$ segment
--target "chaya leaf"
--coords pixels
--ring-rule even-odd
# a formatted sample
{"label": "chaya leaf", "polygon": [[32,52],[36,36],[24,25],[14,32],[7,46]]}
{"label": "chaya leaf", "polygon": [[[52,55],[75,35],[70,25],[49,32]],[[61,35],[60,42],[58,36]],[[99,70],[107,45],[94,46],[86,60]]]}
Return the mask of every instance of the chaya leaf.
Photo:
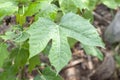
{"label": "chaya leaf", "polygon": [[[56,75],[56,73],[48,67],[44,69],[41,76],[39,75],[38,75],[33,79],[36,80],[64,80],[58,75]],[[48,76],[48,74],[49,74],[49,75]]]}
{"label": "chaya leaf", "polygon": [[89,19],[91,23],[92,22],[94,21],[94,17],[92,11],[86,10],[85,10],[82,16],[86,19]]}
{"label": "chaya leaf", "polygon": [[0,43],[0,66],[1,68],[3,64],[5,59],[8,57],[9,53],[7,50],[7,45],[4,43]]}
{"label": "chaya leaf", "polygon": [[[42,10],[43,12],[43,10],[47,12],[48,11],[49,12],[54,10],[52,9],[56,8],[50,4],[52,0],[37,0],[37,1],[30,3],[30,5],[28,7],[27,11],[25,12],[25,16],[31,16],[37,13]],[[49,9],[48,10],[48,8],[49,8]]]}
{"label": "chaya leaf", "polygon": [[41,6],[41,10],[40,10],[39,14],[37,14],[36,18],[40,16],[42,17],[46,17],[54,20],[56,17],[57,13],[57,9],[58,9],[56,5],[46,2],[42,2],[40,8]]}
{"label": "chaya leaf", "polygon": [[[101,0],[103,4],[110,8],[115,9],[119,6],[118,5],[116,1],[114,0]],[[111,4],[112,4],[112,5],[111,6]]]}
{"label": "chaya leaf", "polygon": [[25,12],[25,16],[31,16],[38,12],[40,9],[40,2],[32,2],[28,7],[27,11]]}
{"label": "chaya leaf", "polygon": [[88,9],[89,0],[59,0],[60,7],[62,8],[62,11],[66,13],[67,12],[77,12],[78,8],[81,10],[84,9]]}
{"label": "chaya leaf", "polygon": [[17,4],[14,4],[16,3],[12,1],[8,1],[4,2],[0,1],[0,18],[6,15],[9,15],[13,13],[18,10]]}
{"label": "chaya leaf", "polygon": [[84,19],[78,15],[77,15],[73,13],[69,13],[65,15],[64,15],[61,20],[60,24],[57,24],[50,20],[45,18],[39,18],[38,21],[34,22],[30,27],[27,32],[30,34],[29,41],[30,49],[29,47],[30,55],[29,59],[30,58],[38,54],[42,51],[43,51],[46,46],[51,39],[52,39],[52,45],[50,50],[49,57],[51,63],[55,68],[57,71],[58,72],[68,63],[71,58],[71,53],[67,38],[70,37],[79,41],[83,44],[91,46],[97,46],[104,47],[104,45],[101,40],[95,28],[85,19]]}
{"label": "chaya leaf", "polygon": [[96,56],[97,57],[102,61],[103,59],[103,55],[100,51],[100,50],[93,46],[83,45],[82,45],[85,51],[88,55]]}

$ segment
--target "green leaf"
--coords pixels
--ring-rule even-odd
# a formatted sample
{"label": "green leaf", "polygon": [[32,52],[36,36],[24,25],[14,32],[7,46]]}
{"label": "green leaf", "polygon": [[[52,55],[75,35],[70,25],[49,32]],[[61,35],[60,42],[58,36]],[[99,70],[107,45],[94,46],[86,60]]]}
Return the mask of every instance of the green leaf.
{"label": "green leaf", "polygon": [[118,6],[117,2],[114,0],[102,0],[102,3],[108,7],[114,9],[116,9]]}
{"label": "green leaf", "polygon": [[41,5],[41,9],[38,15],[36,16],[39,17],[37,16],[42,17],[46,17],[54,20],[56,18],[57,12],[58,9],[56,5],[46,2],[42,2]]}
{"label": "green leaf", "polygon": [[36,80],[47,80],[42,76],[38,75],[33,79]]}
{"label": "green leaf", "polygon": [[9,53],[7,50],[7,45],[4,43],[0,43],[0,67],[2,67],[4,62],[7,57],[8,57]]}
{"label": "green leaf", "polygon": [[120,0],[114,0],[119,4],[120,4]]}
{"label": "green leaf", "polygon": [[15,63],[14,61],[14,63],[17,68],[22,67],[25,65],[28,59],[29,55],[29,51],[26,49],[20,48],[22,49],[18,49],[16,53]]}
{"label": "green leaf", "polygon": [[[59,26],[57,25],[53,22],[48,19],[40,18],[39,20],[32,25],[31,26],[29,30],[28,31],[29,35],[30,34],[29,42],[30,46],[30,58],[34,56],[40,52],[43,51],[49,41],[53,38],[52,42],[52,46],[51,48],[49,57],[52,64],[53,65],[54,65],[57,71],[61,71],[59,70],[62,68],[67,64],[71,57],[71,51],[70,53],[69,45],[68,45],[66,36],[62,36],[64,35],[61,31],[59,34]],[[61,64],[62,62],[62,66]]]}
{"label": "green leaf", "polygon": [[25,12],[25,16],[31,16],[35,14],[37,12],[39,12],[41,4],[40,6],[40,2],[32,2],[28,7],[27,11]]}
{"label": "green leaf", "polygon": [[13,14],[16,10],[17,12],[18,8],[16,4],[12,1],[8,1],[4,2],[0,1],[0,18],[6,15],[8,15]]}
{"label": "green leaf", "polygon": [[27,3],[31,2],[31,0],[13,0],[20,3]]}
{"label": "green leaf", "polygon": [[8,31],[4,34],[6,35],[1,35],[0,37],[6,41],[7,40],[12,40],[16,42],[22,42],[26,41],[29,37],[29,34],[25,32],[19,32],[17,35],[16,33],[11,31]]}
{"label": "green leaf", "polygon": [[[48,67],[44,69],[41,76],[39,75],[38,75],[33,79],[36,80],[64,80],[58,75],[56,75],[56,73]],[[48,76],[48,74],[49,74],[49,75]]]}
{"label": "green leaf", "polygon": [[16,80],[16,76],[17,72],[16,72],[14,67],[12,66],[8,66],[10,67],[6,70],[3,71],[5,72],[0,73],[0,79],[3,80],[8,80],[8,79],[12,80]]}
{"label": "green leaf", "polygon": [[52,41],[51,41],[47,44],[46,48],[41,52],[44,53],[46,55],[48,55],[50,51],[52,45]]}
{"label": "green leaf", "polygon": [[75,12],[76,13],[79,7],[80,10],[84,9],[88,9],[89,0],[59,0],[60,8],[61,6],[62,11],[66,13],[69,12]]}
{"label": "green leaf", "polygon": [[22,42],[26,41],[29,37],[29,34],[25,32],[22,32],[21,34],[14,38],[16,39],[13,41],[18,42]]}
{"label": "green leaf", "polygon": [[76,40],[72,38],[68,38],[68,42],[70,46],[70,48],[73,48],[75,44],[76,42],[77,44],[77,40]]}
{"label": "green leaf", "polygon": [[84,18],[90,20],[90,22],[93,22],[94,21],[94,17],[92,11],[87,10],[86,9],[82,15]]}
{"label": "green leaf", "polygon": [[[39,12],[39,11],[41,11],[40,13],[43,15],[44,13],[48,15],[50,12],[54,12],[55,14],[56,6],[50,3],[52,0],[40,0],[40,1],[35,1],[35,2],[33,2],[28,7],[27,11],[25,13],[26,16],[31,16]],[[48,14],[47,13],[48,13]]]}
{"label": "green leaf", "polygon": [[60,26],[62,26],[63,29],[62,29],[65,34],[66,31],[67,36],[75,39],[81,42],[82,44],[94,46],[99,46],[104,48],[104,44],[99,36],[99,34],[98,34],[96,29],[91,25],[89,21],[85,19],[78,15],[71,13],[67,13],[69,14],[64,15],[61,21]]}
{"label": "green leaf", "polygon": [[96,5],[101,1],[99,0],[88,0],[88,10],[93,11],[96,7]]}
{"label": "green leaf", "polygon": [[84,9],[87,9],[88,7],[89,0],[72,0],[73,2],[76,6],[76,7],[82,9],[80,10]]}
{"label": "green leaf", "polygon": [[120,66],[120,55],[119,54],[115,54],[114,56],[116,61],[119,66]]}
{"label": "green leaf", "polygon": [[98,57],[102,62],[103,59],[103,55],[100,50],[93,46],[83,45],[82,45],[85,51],[88,55],[90,55]]}
{"label": "green leaf", "polygon": [[46,46],[51,39],[52,39],[52,44],[49,56],[50,61],[52,65],[56,68],[57,72],[58,72],[68,63],[71,58],[71,53],[67,38],[70,37],[79,41],[83,44],[85,44],[91,46],[97,46],[104,47],[104,45],[101,40],[95,28],[85,19],[84,19],[78,15],[71,13],[67,13],[69,14],[64,15],[61,20],[60,24],[56,24],[52,21],[48,19],[44,18],[39,18],[38,21],[35,22],[31,25],[29,30],[27,31],[30,35],[29,39],[30,49],[29,48],[30,54],[30,58],[38,54],[42,51],[43,51]]}
{"label": "green leaf", "polygon": [[120,7],[120,0],[115,0],[119,7]]}
{"label": "green leaf", "polygon": [[4,34],[6,35],[1,35],[0,37],[5,40],[5,41],[10,39],[11,40],[17,35],[15,33],[11,31],[8,31]]}
{"label": "green leaf", "polygon": [[33,57],[29,60],[29,68],[28,66],[30,72],[31,71],[35,68],[36,65],[40,65],[40,59],[39,55],[37,55]]}
{"label": "green leaf", "polygon": [[74,5],[72,0],[59,0],[60,6],[63,12],[67,13],[68,12],[75,12],[76,14],[77,10],[77,6],[76,8],[75,3]]}

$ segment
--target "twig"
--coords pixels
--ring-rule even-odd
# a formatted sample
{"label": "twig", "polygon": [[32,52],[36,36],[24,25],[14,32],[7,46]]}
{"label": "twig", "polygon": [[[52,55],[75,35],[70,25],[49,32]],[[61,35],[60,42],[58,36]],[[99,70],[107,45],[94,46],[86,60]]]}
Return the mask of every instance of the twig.
{"label": "twig", "polygon": [[111,22],[107,20],[103,17],[95,12],[93,12],[93,15],[97,18],[102,21],[102,20],[108,23],[109,25]]}
{"label": "twig", "polygon": [[91,71],[93,68],[93,64],[91,58],[91,56],[88,56],[88,67]]}
{"label": "twig", "polygon": [[69,68],[73,67],[83,62],[85,60],[81,59],[80,59],[73,61],[68,64],[63,70],[65,70]]}

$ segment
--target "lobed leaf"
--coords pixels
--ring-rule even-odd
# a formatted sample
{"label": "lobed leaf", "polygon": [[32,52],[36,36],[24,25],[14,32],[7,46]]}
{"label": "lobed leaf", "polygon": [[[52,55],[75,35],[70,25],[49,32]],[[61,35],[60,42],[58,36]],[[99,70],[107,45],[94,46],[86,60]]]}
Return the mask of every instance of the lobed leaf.
{"label": "lobed leaf", "polygon": [[88,55],[90,55],[98,57],[102,62],[103,59],[103,55],[100,50],[93,46],[83,45],[82,45],[85,51]]}
{"label": "lobed leaf", "polygon": [[53,19],[56,14],[57,7],[53,4],[51,4],[52,0],[38,0],[36,1],[29,4],[31,5],[29,5],[27,10],[24,15],[29,16],[35,15],[37,12],[37,18],[38,16],[47,17],[45,16],[49,17],[53,17]]}
{"label": "lobed leaf", "polygon": [[99,35],[96,30],[89,22],[89,21],[83,18],[78,15],[71,13],[67,13],[69,14],[64,15],[61,21],[60,25],[63,29],[62,28],[63,32],[66,32],[67,36],[75,39],[79,41],[83,44],[94,46],[97,46],[104,47],[104,45],[100,37],[99,36]]}
{"label": "lobed leaf", "polygon": [[60,8],[61,6],[62,11],[66,13],[69,12],[77,12],[78,8],[81,10],[84,9],[88,9],[89,0],[59,0]]}
{"label": "lobed leaf", "polygon": [[49,57],[51,63],[55,68],[57,71],[58,72],[68,63],[71,58],[71,53],[67,38],[69,37],[77,40],[81,42],[82,44],[90,46],[97,46],[104,47],[104,45],[101,40],[95,28],[85,19],[84,19],[78,15],[77,15],[73,13],[69,13],[65,15],[64,15],[61,20],[60,24],[57,24],[50,20],[45,18],[39,18],[38,21],[37,21],[31,25],[29,30],[27,31],[30,35],[29,39],[30,49],[29,48],[30,54],[30,58],[38,54],[42,51],[43,51],[46,46],[51,39],[52,39],[52,45],[50,50]]}
{"label": "lobed leaf", "polygon": [[12,1],[8,1],[4,2],[0,1],[0,18],[2,18],[7,15],[13,14],[14,12],[18,10],[18,8],[17,4]]}
{"label": "lobed leaf", "polygon": [[109,0],[111,1],[107,0],[101,0],[103,4],[110,8],[115,9],[118,7],[118,3],[114,0]]}

